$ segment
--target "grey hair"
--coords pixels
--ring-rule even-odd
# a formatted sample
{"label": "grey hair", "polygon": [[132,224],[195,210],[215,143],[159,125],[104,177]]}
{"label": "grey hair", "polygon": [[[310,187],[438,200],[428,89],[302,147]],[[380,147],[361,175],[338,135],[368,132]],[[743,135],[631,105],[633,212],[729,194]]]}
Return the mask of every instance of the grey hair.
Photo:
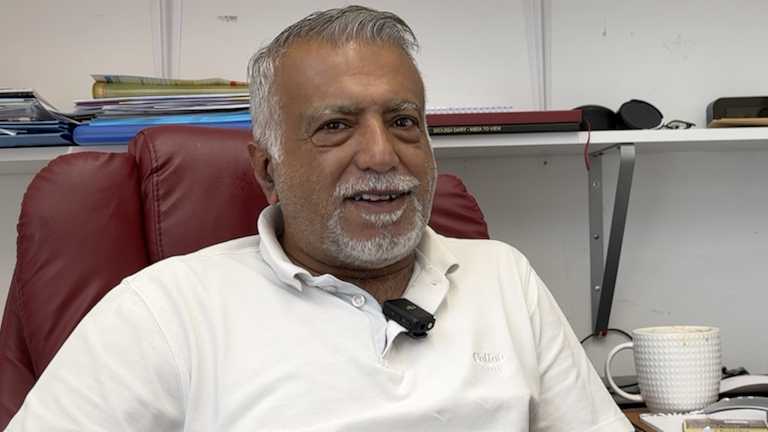
{"label": "grey hair", "polygon": [[283,113],[275,86],[275,70],[283,54],[296,42],[309,40],[316,41],[334,46],[342,46],[352,42],[381,43],[391,45],[402,50],[416,67],[415,54],[419,50],[418,42],[411,28],[397,15],[387,12],[382,12],[362,6],[353,5],[342,8],[316,12],[288,27],[267,45],[260,48],[250,61],[249,68],[250,92],[250,111],[253,137],[267,152],[276,163],[282,159]]}

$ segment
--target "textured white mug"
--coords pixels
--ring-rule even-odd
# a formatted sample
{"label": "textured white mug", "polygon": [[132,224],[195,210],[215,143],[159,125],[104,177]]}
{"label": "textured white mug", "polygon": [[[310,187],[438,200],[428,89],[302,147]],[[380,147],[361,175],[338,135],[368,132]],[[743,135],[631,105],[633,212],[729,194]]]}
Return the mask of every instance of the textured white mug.
{"label": "textured white mug", "polygon": [[[701,409],[717,401],[721,378],[721,349],[720,330],[714,327],[694,326],[662,326],[636,329],[633,333],[633,341],[618,345],[609,352],[605,365],[605,375],[612,389],[623,398],[636,402],[644,402],[650,411],[667,413],[692,411]],[[633,349],[634,361],[640,394],[629,394],[618,387],[610,373],[610,365],[613,358],[618,352],[625,349]]]}

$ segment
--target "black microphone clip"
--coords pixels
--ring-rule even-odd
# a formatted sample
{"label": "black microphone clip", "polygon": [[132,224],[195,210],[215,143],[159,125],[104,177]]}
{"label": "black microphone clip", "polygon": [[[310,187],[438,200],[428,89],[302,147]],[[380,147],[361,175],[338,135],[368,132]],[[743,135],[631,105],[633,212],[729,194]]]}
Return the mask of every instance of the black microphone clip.
{"label": "black microphone clip", "polygon": [[404,327],[407,331],[408,336],[415,339],[420,339],[427,336],[427,331],[431,330],[434,326],[435,320],[435,316],[426,311],[405,298],[386,300],[383,305],[383,313],[388,317]]}

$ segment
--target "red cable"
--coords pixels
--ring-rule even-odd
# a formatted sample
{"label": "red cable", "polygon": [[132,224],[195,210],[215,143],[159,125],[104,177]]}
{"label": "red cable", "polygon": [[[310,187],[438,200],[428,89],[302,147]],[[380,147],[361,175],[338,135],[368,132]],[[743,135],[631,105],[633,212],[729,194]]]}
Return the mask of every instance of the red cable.
{"label": "red cable", "polygon": [[584,160],[587,172],[588,171],[590,171],[589,155],[588,151],[591,137],[591,125],[589,121],[586,117],[583,117],[583,120],[586,122],[587,126],[587,131],[588,133],[587,138],[584,149]]}

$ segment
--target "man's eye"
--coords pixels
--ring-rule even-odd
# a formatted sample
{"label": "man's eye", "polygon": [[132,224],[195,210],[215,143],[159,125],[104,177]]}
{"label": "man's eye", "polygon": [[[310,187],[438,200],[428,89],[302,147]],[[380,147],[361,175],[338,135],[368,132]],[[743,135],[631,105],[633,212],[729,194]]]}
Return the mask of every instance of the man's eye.
{"label": "man's eye", "polygon": [[312,141],[316,147],[331,147],[340,145],[350,138],[353,132],[353,129],[349,122],[342,120],[338,120],[334,121],[328,121],[322,124],[312,135]]}
{"label": "man's eye", "polygon": [[346,128],[347,126],[343,123],[339,121],[334,121],[326,123],[321,127],[321,129],[326,130],[340,130]]}
{"label": "man's eye", "polygon": [[416,124],[415,120],[409,117],[398,117],[393,123],[393,125],[400,128],[406,128],[411,127],[416,125]]}

